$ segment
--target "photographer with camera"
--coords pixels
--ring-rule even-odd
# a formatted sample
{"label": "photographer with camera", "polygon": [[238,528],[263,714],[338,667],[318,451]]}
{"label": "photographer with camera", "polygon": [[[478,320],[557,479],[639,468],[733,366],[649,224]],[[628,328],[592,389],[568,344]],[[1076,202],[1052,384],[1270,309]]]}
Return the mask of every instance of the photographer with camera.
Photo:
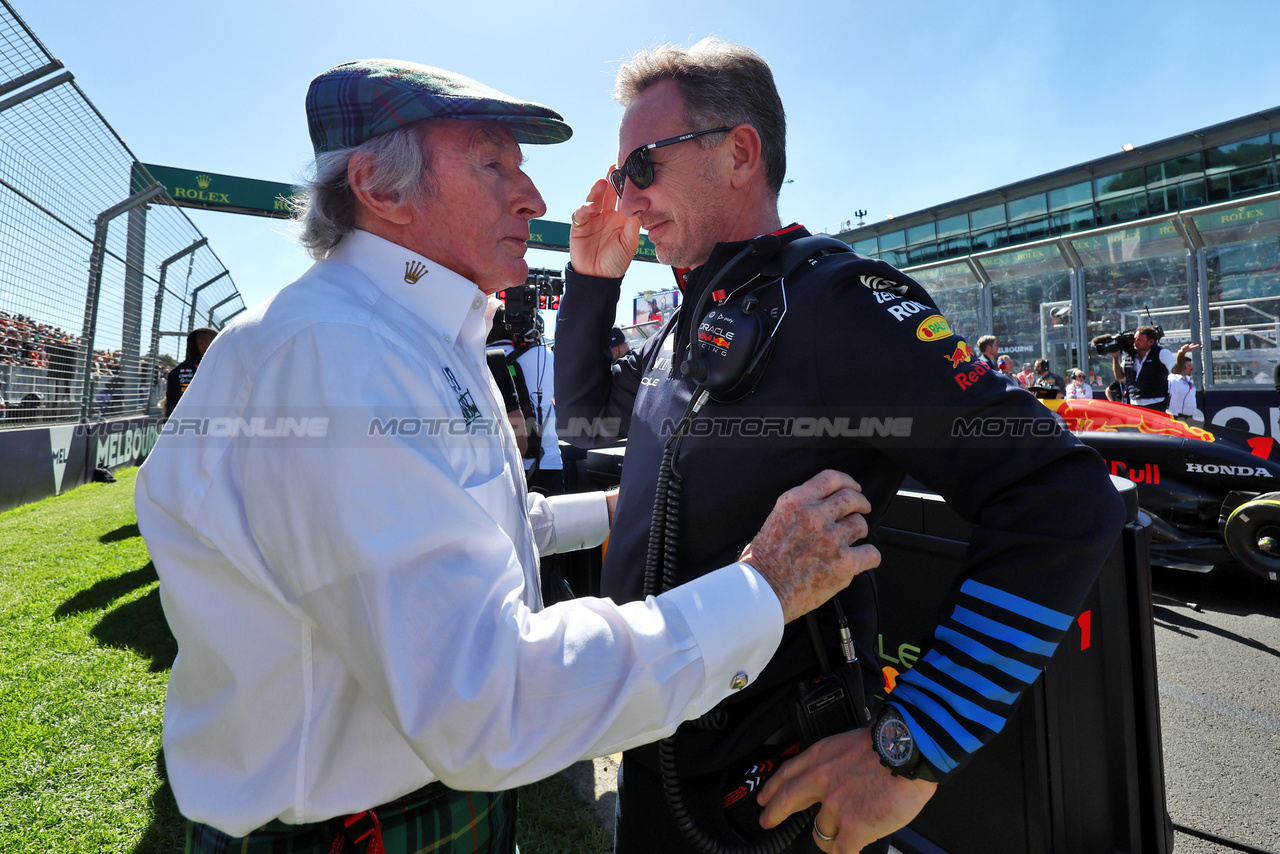
{"label": "photographer with camera", "polygon": [[547,270],[532,270],[523,285],[502,291],[503,308],[495,314],[488,343],[502,347],[508,366],[514,367],[527,392],[525,419],[528,444],[523,454],[527,485],[546,495],[562,495],[565,490],[563,467],[555,425],[554,398],[554,358],[551,350],[542,343],[544,325],[538,309],[544,305],[551,307],[563,291],[562,279]]}
{"label": "photographer with camera", "polygon": [[[1141,326],[1136,329],[1131,339],[1123,332],[1114,339],[1119,347],[1111,351],[1115,376],[1124,389],[1125,402],[1162,412],[1168,410],[1168,375],[1174,372],[1176,356],[1158,343],[1163,334],[1162,330],[1152,326]],[[1176,352],[1179,358],[1200,345],[1187,343]],[[1102,346],[1095,340],[1095,344],[1101,350]],[[1131,340],[1131,347],[1125,347]]]}

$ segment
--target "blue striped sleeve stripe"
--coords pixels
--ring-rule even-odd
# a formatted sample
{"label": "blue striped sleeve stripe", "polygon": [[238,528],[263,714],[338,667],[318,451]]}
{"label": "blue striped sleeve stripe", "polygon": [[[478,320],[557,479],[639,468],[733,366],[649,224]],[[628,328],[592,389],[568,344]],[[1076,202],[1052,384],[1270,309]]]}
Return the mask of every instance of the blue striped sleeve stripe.
{"label": "blue striped sleeve stripe", "polygon": [[1074,621],[1071,616],[1051,609],[1011,593],[1006,592],[974,580],[966,580],[961,587],[961,591],[973,597],[998,606],[1013,613],[1019,614],[1060,631],[1066,631]]}
{"label": "blue striped sleeve stripe", "polygon": [[932,650],[924,657],[923,662],[948,676],[987,699],[1008,705],[1013,703],[1018,697],[1019,693],[1003,688],[985,677],[968,668],[963,667],[940,653]]}
{"label": "blue striped sleeve stripe", "polygon": [[[921,689],[900,680],[891,695],[893,699],[904,701],[917,709],[955,741],[959,747],[967,753],[972,753],[982,747],[982,742],[960,724],[947,708]],[[913,734],[917,731],[913,728]]]}
{"label": "blue striped sleeve stripe", "polygon": [[962,607],[957,606],[952,616],[953,620],[985,635],[1031,653],[1047,657],[1051,656],[1058,644],[1046,641],[988,618]]}
{"label": "blue striped sleeve stripe", "polygon": [[985,709],[939,684],[920,673],[918,668],[914,668],[899,676],[900,681],[927,691],[940,700],[961,716],[993,732],[999,732],[1005,725],[1006,719]]}
{"label": "blue striped sleeve stripe", "polygon": [[940,625],[935,632],[935,637],[963,652],[975,660],[999,670],[1027,684],[1033,683],[1039,674],[1037,669],[999,654],[973,639],[945,625]]}
{"label": "blue striped sleeve stripe", "polygon": [[909,711],[898,704],[892,704],[899,710],[911,731],[915,743],[928,762],[945,774],[957,767],[958,762],[950,757],[929,735],[925,728]]}

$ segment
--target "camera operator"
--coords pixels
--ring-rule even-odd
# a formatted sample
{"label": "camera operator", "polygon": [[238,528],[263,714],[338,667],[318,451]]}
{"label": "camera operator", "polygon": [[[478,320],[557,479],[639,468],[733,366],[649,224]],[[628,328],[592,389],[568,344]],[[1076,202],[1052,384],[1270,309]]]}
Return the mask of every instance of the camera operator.
{"label": "camera operator", "polygon": [[548,495],[564,494],[563,466],[555,424],[554,399],[554,357],[552,351],[541,342],[544,325],[538,314],[526,319],[500,309],[494,319],[493,331],[489,337],[490,344],[501,347],[509,362],[515,361],[527,389],[530,409],[525,415],[529,444],[524,456],[526,479],[528,486]]}
{"label": "camera operator", "polygon": [[[1112,353],[1113,367],[1117,379],[1124,388],[1125,402],[1162,412],[1168,409],[1168,375],[1174,372],[1176,356],[1158,344],[1162,333],[1152,326],[1140,326],[1135,332],[1133,339],[1133,352],[1122,353],[1118,350]],[[1179,348],[1177,356],[1183,356],[1199,345],[1188,343]]]}

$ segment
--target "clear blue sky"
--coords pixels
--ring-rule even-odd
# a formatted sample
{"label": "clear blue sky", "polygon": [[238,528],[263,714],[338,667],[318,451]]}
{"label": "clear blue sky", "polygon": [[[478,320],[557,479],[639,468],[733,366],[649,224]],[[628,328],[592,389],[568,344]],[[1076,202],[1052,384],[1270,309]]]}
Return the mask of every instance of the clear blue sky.
{"label": "clear blue sky", "polygon": [[[143,162],[286,182],[299,179],[311,154],[302,105],[313,76],[336,63],[378,56],[413,60],[463,73],[510,94],[546,103],[561,112],[576,132],[566,145],[526,147],[528,170],[548,203],[547,218],[564,221],[615,157],[620,109],[611,99],[613,68],[632,51],[666,42],[689,44],[708,34],[749,45],[771,63],[789,116],[789,182],[781,197],[782,218],[820,230],[866,210],[871,223],[1113,153],[1128,141],[1140,145],[1280,105],[1280,63],[1275,60],[1280,4],[1277,0],[1013,0],[773,3],[767,2],[499,2],[232,0],[206,3],[141,0],[10,0],[21,15]],[[248,304],[259,302],[299,275],[310,264],[281,221],[192,210],[191,216],[226,265]],[[624,301],[641,288],[668,288],[671,274],[657,265],[636,263],[623,288]],[[567,254],[530,251],[531,266],[563,267]]]}

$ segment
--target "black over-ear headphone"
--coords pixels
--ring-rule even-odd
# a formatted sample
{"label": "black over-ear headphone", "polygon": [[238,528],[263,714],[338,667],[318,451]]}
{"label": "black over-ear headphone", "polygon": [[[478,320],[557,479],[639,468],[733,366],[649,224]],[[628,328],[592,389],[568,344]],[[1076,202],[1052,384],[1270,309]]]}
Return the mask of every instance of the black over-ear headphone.
{"label": "black over-ear headphone", "polygon": [[[848,244],[831,237],[815,236],[800,238],[780,247],[781,240],[773,234],[753,241],[724,266],[703,291],[692,316],[702,320],[690,322],[687,359],[681,364],[681,373],[697,382],[718,402],[732,402],[748,394],[759,381],[786,311],[785,280],[801,265],[820,255],[853,251]],[[761,269],[762,284],[743,295],[703,313],[720,279],[742,259],[753,254],[774,256]],[[769,329],[759,309],[755,293],[777,282],[782,286],[783,313]]]}

